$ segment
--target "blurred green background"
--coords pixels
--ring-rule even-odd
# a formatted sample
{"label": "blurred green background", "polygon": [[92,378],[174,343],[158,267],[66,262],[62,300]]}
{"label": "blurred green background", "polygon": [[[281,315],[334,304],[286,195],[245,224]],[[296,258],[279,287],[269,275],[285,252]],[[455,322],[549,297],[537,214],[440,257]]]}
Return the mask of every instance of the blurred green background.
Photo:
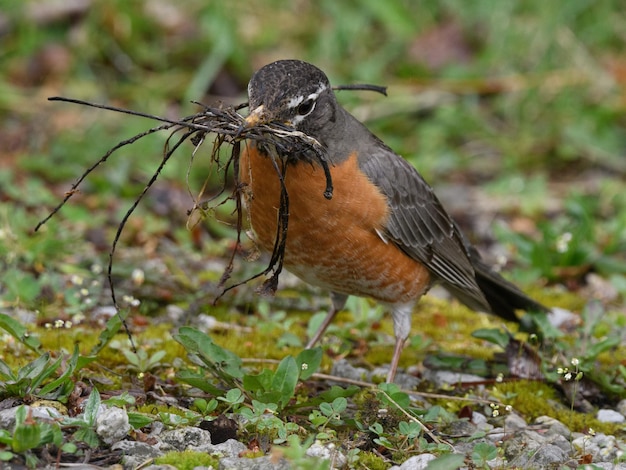
{"label": "blurred green background", "polygon": [[[626,9],[622,0],[549,2],[545,1],[379,0],[216,1],[116,0],[0,1],[0,306],[79,311],[84,300],[71,276],[77,273],[97,279],[119,221],[157,167],[168,134],[151,136],[117,152],[81,186],[82,191],[40,233],[32,235],[33,226],[59,202],[72,182],[114,144],[156,125],[148,120],[47,100],[49,96],[67,96],[175,118],[198,112],[191,99],[210,104],[244,102],[247,80],[260,66],[283,57],[307,60],[325,70],[334,84],[371,83],[389,86],[389,98],[366,92],[340,92],[339,100],[396,151],[411,161],[435,188],[450,211],[491,260],[506,264],[511,277],[524,285],[554,284],[601,299],[621,311],[626,290],[626,114]],[[197,194],[209,171],[209,146],[190,168],[191,143],[174,157],[125,230],[116,267],[123,291],[154,298],[156,302],[184,301],[206,281],[215,281],[234,238],[228,225],[209,220],[192,230],[184,228],[192,194]],[[147,280],[133,283],[131,274],[138,265],[145,268]],[[229,210],[222,210],[218,218],[229,221]],[[140,290],[151,284],[151,295]]]}

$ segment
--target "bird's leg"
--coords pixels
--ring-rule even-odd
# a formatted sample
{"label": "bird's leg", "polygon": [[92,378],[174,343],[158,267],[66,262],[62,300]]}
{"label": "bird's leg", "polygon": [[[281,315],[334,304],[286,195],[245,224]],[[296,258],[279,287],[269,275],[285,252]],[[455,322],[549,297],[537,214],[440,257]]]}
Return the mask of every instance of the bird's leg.
{"label": "bird's leg", "polygon": [[331,292],[331,296],[332,306],[329,312],[318,329],[306,345],[306,349],[313,348],[319,341],[334,318],[338,312],[342,310],[345,305],[348,296],[346,295]]}
{"label": "bird's leg", "polygon": [[394,332],[396,341],[393,355],[386,381],[387,383],[391,383],[394,381],[398,366],[401,354],[407,339],[410,334],[411,326],[411,318],[414,305],[414,301],[409,303],[399,304],[394,305],[392,311],[392,316],[394,324]]}
{"label": "bird's leg", "polygon": [[396,337],[396,341],[395,345],[394,352],[386,380],[387,383],[393,383],[394,381],[398,366],[400,357],[406,341],[406,338]]}

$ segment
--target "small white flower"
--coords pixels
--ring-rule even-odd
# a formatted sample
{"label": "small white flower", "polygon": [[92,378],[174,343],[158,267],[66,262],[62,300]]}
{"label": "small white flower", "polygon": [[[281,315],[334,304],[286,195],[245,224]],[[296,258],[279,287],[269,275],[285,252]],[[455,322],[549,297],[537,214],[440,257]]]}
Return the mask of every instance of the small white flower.
{"label": "small white flower", "polygon": [[93,263],[95,264],[92,264],[90,269],[93,274],[100,274],[103,272],[103,268],[101,265],[97,264]]}
{"label": "small white flower", "polygon": [[132,271],[131,278],[133,283],[137,286],[139,286],[143,284],[145,280],[145,274],[143,270],[138,268],[137,268]]}
{"label": "small white flower", "polygon": [[568,251],[569,247],[569,243],[570,243],[572,239],[572,235],[570,232],[566,232],[557,238],[556,243],[556,248],[557,252],[562,253],[564,253]]}

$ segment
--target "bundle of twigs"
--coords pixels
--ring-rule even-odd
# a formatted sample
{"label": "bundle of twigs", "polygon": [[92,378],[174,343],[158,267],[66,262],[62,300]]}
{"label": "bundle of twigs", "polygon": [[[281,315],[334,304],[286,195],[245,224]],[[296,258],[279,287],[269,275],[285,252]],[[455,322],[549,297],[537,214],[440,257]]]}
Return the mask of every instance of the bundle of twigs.
{"label": "bundle of twigs", "polygon": [[[35,227],[36,231],[58,212],[75,193],[89,174],[102,164],[117,150],[156,132],[172,130],[165,144],[162,159],[146,185],[119,223],[109,254],[107,277],[114,306],[119,313],[112,275],[114,254],[122,232],[128,220],[147,192],[156,181],[164,167],[183,142],[189,140],[195,147],[194,154],[207,138],[212,137],[213,145],[210,160],[223,170],[224,178],[221,188],[211,199],[223,197],[223,201],[234,199],[236,206],[236,218],[237,240],[220,282],[222,291],[218,298],[228,290],[261,276],[271,274],[260,289],[264,293],[275,293],[279,275],[282,269],[288,227],[289,199],[283,179],[288,155],[305,155],[320,162],[326,176],[325,198],[332,198],[333,187],[325,150],[314,138],[279,123],[248,123],[239,111],[247,106],[247,102],[237,106],[211,107],[196,103],[203,108],[200,112],[176,121],[140,112],[63,97],[51,97],[50,101],[63,101],[152,119],[164,123],[116,144],[84,172],[65,194],[64,199]],[[245,189],[238,179],[241,144],[245,140],[254,141],[263,148],[272,161],[281,185],[277,230],[274,248],[268,265],[264,270],[245,280],[224,288],[231,275],[235,256],[241,243],[241,234],[243,227],[242,195]],[[232,146],[230,156],[226,162],[220,162],[220,149],[225,143]],[[232,193],[225,195],[227,185],[226,176],[232,165],[234,180]]]}

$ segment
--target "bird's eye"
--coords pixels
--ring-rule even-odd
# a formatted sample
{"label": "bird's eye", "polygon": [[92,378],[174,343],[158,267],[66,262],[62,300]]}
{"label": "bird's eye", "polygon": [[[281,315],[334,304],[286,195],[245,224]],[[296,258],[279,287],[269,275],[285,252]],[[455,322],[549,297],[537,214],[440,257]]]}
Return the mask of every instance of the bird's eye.
{"label": "bird's eye", "polygon": [[315,106],[315,100],[313,99],[307,99],[300,104],[297,109],[297,113],[301,116],[305,116],[312,112]]}

